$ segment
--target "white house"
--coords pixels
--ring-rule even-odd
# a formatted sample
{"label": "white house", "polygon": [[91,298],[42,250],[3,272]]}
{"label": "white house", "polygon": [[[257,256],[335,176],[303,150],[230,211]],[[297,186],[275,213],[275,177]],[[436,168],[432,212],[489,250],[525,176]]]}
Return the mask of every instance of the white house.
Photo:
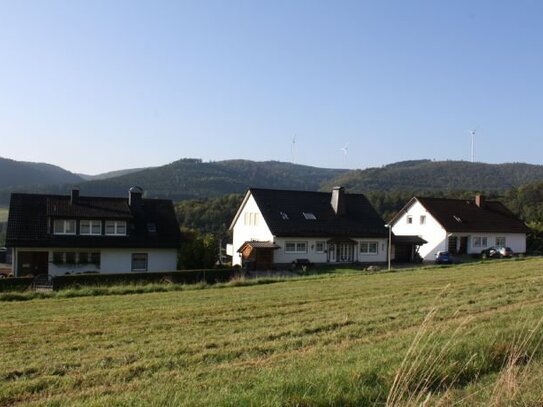
{"label": "white house", "polygon": [[483,195],[476,195],[475,200],[413,197],[391,221],[393,233],[397,236],[408,235],[416,235],[428,242],[418,251],[424,260],[434,260],[436,251],[448,251],[454,254],[480,254],[485,248],[493,246],[508,246],[516,253],[526,253],[526,235],[529,229],[524,223],[517,218],[502,204],[496,201],[487,201]]}
{"label": "white house", "polygon": [[143,192],[139,187],[132,187],[127,198],[94,197],[80,196],[78,189],[73,189],[70,196],[15,193],[11,195],[6,241],[6,246],[12,250],[12,271],[15,276],[46,274],[55,275],[90,272],[111,273],[138,272],[157,272],[174,271],[177,267],[177,250],[180,245],[180,233],[172,202],[168,200],[142,198]]}
{"label": "white house", "polygon": [[343,187],[335,187],[331,193],[321,192],[281,190],[250,188],[246,194],[229,228],[233,231],[233,265],[249,264],[252,269],[270,269],[290,266],[293,262],[318,264],[335,263],[383,263],[387,261],[388,231],[383,220],[363,194],[346,194]]}

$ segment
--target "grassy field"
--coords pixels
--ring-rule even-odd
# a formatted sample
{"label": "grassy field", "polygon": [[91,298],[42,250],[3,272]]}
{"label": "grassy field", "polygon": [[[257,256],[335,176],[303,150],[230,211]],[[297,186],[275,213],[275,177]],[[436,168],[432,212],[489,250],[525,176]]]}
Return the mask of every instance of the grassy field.
{"label": "grassy field", "polygon": [[528,259],[367,275],[348,272],[269,284],[136,294],[36,299],[28,301],[3,302],[0,323],[0,405],[287,405],[385,405],[415,405],[427,399],[430,405],[510,405],[543,401],[543,352],[539,351],[542,334],[538,324],[543,312],[543,259]]}

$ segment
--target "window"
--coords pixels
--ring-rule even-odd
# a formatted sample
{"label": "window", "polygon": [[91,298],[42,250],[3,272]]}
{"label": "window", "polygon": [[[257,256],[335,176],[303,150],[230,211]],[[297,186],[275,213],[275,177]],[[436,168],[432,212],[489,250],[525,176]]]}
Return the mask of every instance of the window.
{"label": "window", "polygon": [[303,212],[303,215],[306,220],[316,220],[316,216],[312,213],[307,212]]}
{"label": "window", "polygon": [[258,226],[259,222],[259,214],[254,212],[246,212],[244,215],[244,224],[247,225],[254,226]]}
{"label": "window", "polygon": [[426,217],[425,215],[421,215],[420,218],[420,224],[422,225],[426,223]]}
{"label": "window", "polygon": [[413,222],[413,217],[410,215],[408,215],[407,218],[407,224],[412,224]]}
{"label": "window", "polygon": [[76,264],[76,253],[74,252],[66,252],[65,255],[65,264],[73,265]]}
{"label": "window", "polygon": [[378,243],[376,242],[360,242],[360,253],[363,254],[377,254],[378,252]]}
{"label": "window", "polygon": [[317,241],[315,245],[315,251],[318,253],[324,253],[325,251],[325,242],[323,241]]}
{"label": "window", "polygon": [[63,264],[64,262],[64,253],[62,252],[53,252],[53,263],[56,264]]}
{"label": "window", "polygon": [[71,266],[78,265],[84,265],[91,264],[100,267],[100,252],[78,252],[80,253],[72,252],[53,252],[53,263],[56,265],[67,265]]}
{"label": "window", "polygon": [[80,235],[101,235],[102,229],[102,222],[98,220],[81,220],[80,223]]}
{"label": "window", "polygon": [[106,221],[105,226],[105,233],[106,235],[110,235],[125,236],[126,234],[126,221]]}
{"label": "window", "polygon": [[132,256],[132,271],[147,271],[148,265],[148,254],[146,253],[133,253]]}
{"label": "window", "polygon": [[505,246],[506,244],[506,238],[504,237],[496,237],[496,238],[495,242],[496,246]]}
{"label": "window", "polygon": [[147,229],[149,233],[156,233],[157,231],[156,224],[154,223],[148,223],[147,225]]}
{"label": "window", "polygon": [[285,247],[285,252],[290,253],[307,253],[307,242],[286,242]]}
{"label": "window", "polygon": [[56,219],[53,226],[54,234],[65,235],[75,235],[76,233],[76,221],[72,220]]}
{"label": "window", "polygon": [[474,236],[472,239],[473,245],[472,243],[473,248],[486,248],[487,246],[487,237]]}

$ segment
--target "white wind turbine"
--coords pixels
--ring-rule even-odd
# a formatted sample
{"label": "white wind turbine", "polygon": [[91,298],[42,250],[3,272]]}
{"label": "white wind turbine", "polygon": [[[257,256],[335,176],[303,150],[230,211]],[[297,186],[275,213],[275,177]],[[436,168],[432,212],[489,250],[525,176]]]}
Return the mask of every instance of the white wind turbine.
{"label": "white wind turbine", "polygon": [[349,143],[346,143],[344,147],[340,148],[341,151],[343,151],[345,160],[347,159],[348,149]]}
{"label": "white wind turbine", "polygon": [[295,134],[292,139],[291,144],[291,153],[292,161],[290,162],[294,163],[295,159],[295,148],[296,138],[296,134]]}
{"label": "white wind turbine", "polygon": [[478,129],[479,128],[476,128],[470,131],[471,137],[471,160],[472,164],[474,162],[475,146],[475,136]]}

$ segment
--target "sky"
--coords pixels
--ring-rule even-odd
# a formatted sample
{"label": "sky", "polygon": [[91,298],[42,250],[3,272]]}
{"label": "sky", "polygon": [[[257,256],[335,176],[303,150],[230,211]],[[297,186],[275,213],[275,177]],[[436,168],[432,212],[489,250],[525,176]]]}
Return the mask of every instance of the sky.
{"label": "sky", "polygon": [[229,159],[274,160],[331,168],[367,168],[412,159],[471,160],[471,130],[475,129],[475,160],[488,163],[519,162],[542,164],[543,138],[543,2],[536,0],[400,1],[236,0],[154,1],[0,0],[0,158],[51,163],[78,173],[95,174],[118,169],[162,165],[186,157],[212,161]]}

